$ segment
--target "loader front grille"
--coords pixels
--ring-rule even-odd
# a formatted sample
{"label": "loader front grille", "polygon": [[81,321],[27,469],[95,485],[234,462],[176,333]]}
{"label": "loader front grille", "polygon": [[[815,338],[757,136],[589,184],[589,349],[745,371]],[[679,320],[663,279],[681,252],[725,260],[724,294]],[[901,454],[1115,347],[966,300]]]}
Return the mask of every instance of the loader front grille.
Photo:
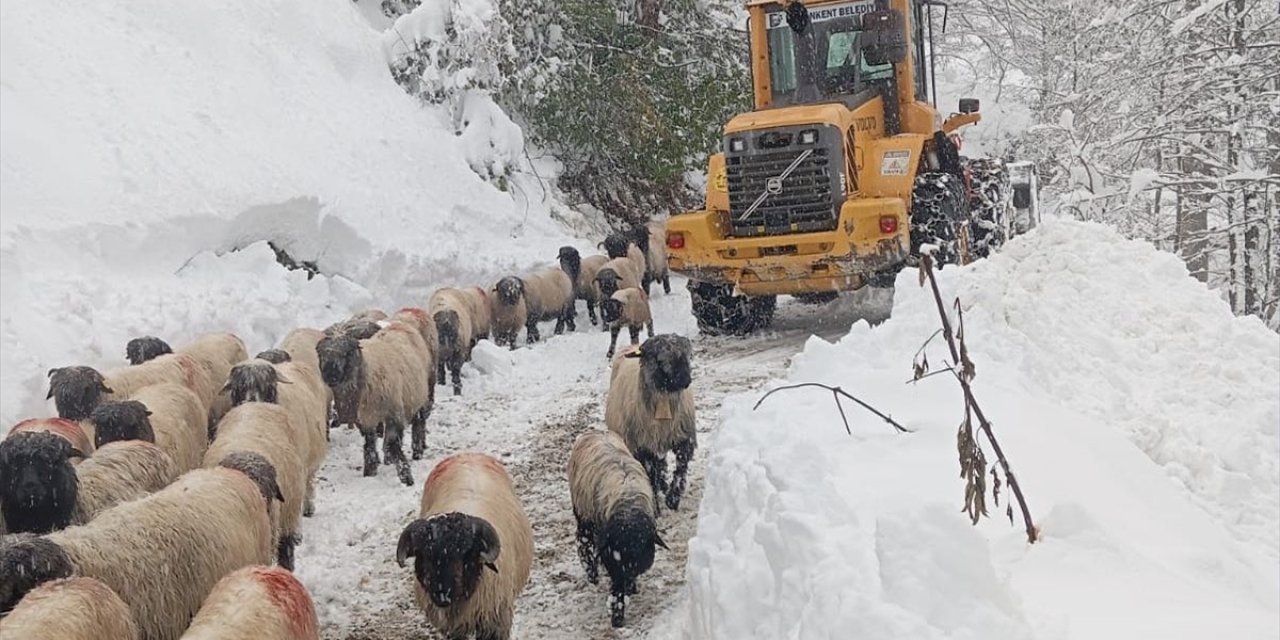
{"label": "loader front grille", "polygon": [[[779,128],[729,135],[724,142],[726,169],[733,235],[739,237],[761,236],[832,230],[837,226],[840,206],[844,198],[842,183],[843,160],[840,133],[833,127],[809,125]],[[805,132],[813,142],[805,143]],[[752,209],[758,199],[760,204]]]}

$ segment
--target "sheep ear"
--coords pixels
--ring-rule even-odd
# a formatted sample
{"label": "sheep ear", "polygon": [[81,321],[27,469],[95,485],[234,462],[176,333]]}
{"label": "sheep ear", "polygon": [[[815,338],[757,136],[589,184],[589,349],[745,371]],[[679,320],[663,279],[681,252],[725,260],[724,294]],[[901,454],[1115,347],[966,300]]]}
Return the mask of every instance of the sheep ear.
{"label": "sheep ear", "polygon": [[277,372],[276,378],[278,383],[287,384],[293,384],[290,380],[281,373]]}
{"label": "sheep ear", "polygon": [[500,554],[501,546],[496,530],[487,521],[477,518],[472,520],[473,533],[476,537],[476,548],[478,552],[479,559],[482,563],[489,564],[495,563]]}
{"label": "sheep ear", "polygon": [[642,357],[642,352],[639,348],[635,350],[627,353],[622,356],[625,358],[638,358]]}
{"label": "sheep ear", "polygon": [[483,565],[489,569],[495,574],[499,574],[498,568],[495,563],[491,562],[487,562]]}
{"label": "sheep ear", "polygon": [[98,385],[99,391],[110,394],[114,393],[113,389],[107,386],[104,381],[100,381]]}
{"label": "sheep ear", "polygon": [[219,391],[219,395],[226,394],[230,393],[232,384],[229,380]]}
{"label": "sheep ear", "polygon": [[404,567],[407,559],[416,555],[416,548],[422,524],[422,520],[415,520],[406,527],[399,538],[397,546],[396,559],[398,566]]}
{"label": "sheep ear", "polygon": [[285,502],[285,498],[280,487],[278,483],[275,486],[275,498],[282,503]]}
{"label": "sheep ear", "polygon": [[670,550],[668,546],[665,542],[660,535],[655,532],[654,537],[654,541],[656,545],[666,550]]}
{"label": "sheep ear", "polygon": [[67,459],[74,458],[86,458],[87,456],[78,448],[73,446],[69,446],[67,452]]}

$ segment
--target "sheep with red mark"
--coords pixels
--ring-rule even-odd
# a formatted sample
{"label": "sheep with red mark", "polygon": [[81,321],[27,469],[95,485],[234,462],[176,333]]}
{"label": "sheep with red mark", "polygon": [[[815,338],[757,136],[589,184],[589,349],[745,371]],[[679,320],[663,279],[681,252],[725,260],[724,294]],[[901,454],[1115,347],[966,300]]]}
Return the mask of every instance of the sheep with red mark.
{"label": "sheep with red mark", "polygon": [[54,399],[59,417],[75,420],[85,420],[98,405],[106,401],[130,399],[143,388],[162,383],[172,383],[187,387],[196,395],[206,416],[220,387],[226,379],[216,382],[211,366],[189,353],[174,353],[157,357],[141,364],[112,370],[104,374],[91,367],[76,366],[51,369],[48,373],[50,384],[48,398]]}
{"label": "sheep with red mark", "polygon": [[138,640],[139,632],[128,606],[112,589],[97,579],[86,577],[69,577],[48,582],[30,591],[5,618],[0,618],[0,637],[27,640]]}
{"label": "sheep with red mark", "polygon": [[666,547],[657,530],[655,518],[655,499],[644,468],[630,453],[625,442],[616,433],[594,431],[578,436],[571,451],[567,468],[573,512],[576,520],[579,555],[591,584],[598,582],[598,565],[603,564],[611,582],[610,608],[612,625],[617,628],[624,623],[626,596],[636,593],[636,579],[652,567],[656,546]]}
{"label": "sheep with red mark", "polygon": [[94,410],[87,421],[94,429],[96,446],[120,440],[142,440],[153,442],[172,457],[180,473],[200,467],[210,439],[206,413],[197,396],[186,387],[170,383],[161,383],[142,388],[132,395],[129,400],[104,402]]}
{"label": "sheep with red mark", "polygon": [[507,346],[512,350],[516,349],[518,332],[527,324],[528,313],[525,300],[524,281],[515,276],[505,276],[496,283],[490,293],[493,340],[499,346]]}
{"label": "sheep with red mark", "polygon": [[63,418],[30,418],[22,421],[12,427],[6,437],[12,437],[18,434],[28,432],[45,432],[53,434],[66,441],[72,450],[72,462],[77,463],[90,456],[95,449],[95,440],[91,422],[77,422]]}
{"label": "sheep with red mark", "polygon": [[[691,344],[687,338],[672,334],[662,334],[648,339],[638,348],[632,347],[614,359],[605,410],[606,423],[609,430],[620,435],[648,474],[655,497],[664,495],[668,508],[677,509],[685,487],[687,472],[696,448],[696,416],[691,384]],[[666,478],[666,458],[669,452],[675,452],[676,465],[669,487]]]}
{"label": "sheep with red mark", "polygon": [[410,557],[414,560],[415,598],[428,621],[448,637],[457,639],[474,633],[479,639],[506,640],[510,639],[516,600],[528,582],[533,556],[532,529],[507,472],[496,459],[480,453],[460,453],[449,456],[436,465],[425,483],[419,518],[406,526],[398,541],[396,560],[402,568]]}
{"label": "sheep with red mark", "polygon": [[248,566],[230,573],[221,579],[209,594],[184,635],[182,640],[243,640],[249,638],[256,640],[318,640],[319,636],[317,617],[312,600],[305,588],[290,572],[278,567]]}
{"label": "sheep with red mark", "polygon": [[171,346],[160,338],[152,336],[142,336],[130,340],[126,345],[126,360],[132,365],[141,364],[162,355],[173,353]]}
{"label": "sheep with red mark", "polygon": [[[413,483],[409,462],[403,453],[402,444],[405,424],[412,425],[415,430],[422,427],[429,401],[427,365],[429,356],[425,342],[417,329],[403,322],[392,322],[368,340],[356,340],[348,336],[327,336],[317,347],[320,357],[323,380],[333,390],[340,421],[356,423],[364,438],[364,476],[377,475],[379,463],[377,448],[378,426],[383,425],[385,453],[396,466],[399,478],[406,486]],[[349,414],[343,415],[344,408],[348,408]]]}
{"label": "sheep with red mark", "polygon": [[263,402],[246,402],[234,406],[217,425],[217,433],[204,458],[204,467],[210,468],[216,467],[229,457],[239,453],[253,453],[265,459],[275,471],[277,484],[283,497],[273,537],[277,552],[277,563],[292,571],[294,550],[299,537],[298,531],[307,496],[307,474],[303,454],[297,443],[306,443],[308,436],[307,427],[294,422],[285,408],[279,405]]}
{"label": "sheep with red mark", "polygon": [[224,575],[244,566],[270,562],[272,529],[268,503],[280,494],[269,463],[250,454],[241,454],[215,469],[199,469],[186,473],[160,492],[110,508],[88,523],[45,535],[13,534],[0,538],[0,611],[9,610],[31,590],[51,580],[74,575],[95,578],[111,588],[126,603],[142,637],[153,640],[178,640],[210,590]]}
{"label": "sheep with red mark", "polygon": [[537,323],[541,321],[554,319],[556,322],[554,331],[556,335],[562,334],[566,327],[571,331],[576,331],[575,314],[575,298],[573,284],[568,275],[560,267],[548,267],[523,277],[525,302],[527,311],[526,328],[526,342],[533,343],[540,339]]}
{"label": "sheep with red mark", "polygon": [[648,338],[654,337],[653,320],[647,296],[642,289],[628,288],[614,292],[611,297],[601,302],[601,314],[610,332],[610,344],[606,357],[611,359],[614,355],[618,336],[623,325],[628,327],[631,345],[637,345],[640,341],[639,336],[642,328],[647,328]]}
{"label": "sheep with red mark", "polygon": [[605,255],[593,255],[583,259],[577,249],[570,246],[564,246],[559,249],[558,259],[561,267],[566,273],[574,284],[575,298],[585,301],[591,325],[597,325],[596,307],[599,301],[597,288],[595,282],[597,273],[610,259]]}

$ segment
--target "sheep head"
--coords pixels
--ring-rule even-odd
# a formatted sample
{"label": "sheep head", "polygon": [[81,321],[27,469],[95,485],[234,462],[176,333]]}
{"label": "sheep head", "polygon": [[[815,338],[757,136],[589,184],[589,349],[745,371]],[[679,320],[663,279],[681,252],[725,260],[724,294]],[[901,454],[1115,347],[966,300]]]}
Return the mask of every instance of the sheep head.
{"label": "sheep head", "polygon": [[132,339],[126,344],[126,357],[130,365],[138,365],[162,355],[173,353],[172,349],[168,343],[158,337],[150,336],[144,336]]}
{"label": "sheep head", "polygon": [[612,323],[618,321],[622,316],[624,305],[623,301],[610,297],[601,300],[599,304],[602,318],[605,323]]}
{"label": "sheep head", "polygon": [[292,357],[288,352],[281,349],[271,349],[259,353],[255,357],[255,359],[263,360],[275,364],[281,364],[292,361]]}
{"label": "sheep head", "polygon": [[278,482],[276,468],[261,454],[244,451],[239,451],[228,454],[219,462],[219,466],[241,472],[256,484],[269,509],[273,499],[284,503],[284,497]]}
{"label": "sheep head", "polygon": [[436,607],[445,608],[468,601],[478,586],[483,568],[498,573],[496,562],[500,552],[500,543],[496,530],[486,520],[470,515],[454,512],[416,520],[403,531],[397,546],[397,563],[403,568],[408,557],[414,558],[415,577]]}
{"label": "sheep head", "polygon": [[49,581],[72,576],[74,568],[69,557],[61,547],[47,538],[28,533],[17,533],[0,537],[0,614],[8,614],[29,591]]}
{"label": "sheep head", "polygon": [[154,431],[149,419],[152,414],[143,403],[133,400],[124,401],[103,403],[92,412],[89,419],[95,427],[95,447],[100,447],[111,442],[125,440],[140,440],[155,443]]}
{"label": "sheep head", "polygon": [[525,289],[525,285],[522,279],[514,276],[508,276],[499,280],[494,288],[498,298],[504,305],[511,306],[516,304],[524,293]]}
{"label": "sheep head", "polygon": [[358,340],[350,335],[341,334],[337,335],[327,335],[317,343],[316,348],[323,380],[329,387],[336,387],[355,380],[362,361],[362,354]]}
{"label": "sheep head", "polygon": [[610,233],[603,242],[603,246],[608,256],[612,259],[627,257],[630,241],[626,234],[620,233]]}
{"label": "sheep head", "polygon": [[576,281],[581,271],[581,257],[579,251],[575,248],[571,246],[564,246],[559,248],[558,257],[559,263],[562,269],[570,276],[571,280]]}
{"label": "sheep head", "polygon": [[654,517],[640,508],[618,508],[601,528],[598,534],[598,544],[600,560],[614,584],[630,583],[650,569],[654,561],[656,547],[668,548],[657,531]]}
{"label": "sheep head", "polygon": [[692,349],[691,342],[685,337],[673,334],[660,334],[645,341],[638,350],[633,350],[624,356],[630,358],[641,358],[641,373],[644,386],[650,389],[666,393],[675,393],[688,388],[691,383],[691,360]]}
{"label": "sheep head", "polygon": [[32,431],[16,433],[0,443],[0,511],[9,530],[16,532],[45,533],[68,526],[71,522],[78,495],[78,484],[75,470],[69,459],[78,453],[65,439],[52,433]]}
{"label": "sheep head", "polygon": [[610,268],[601,268],[596,275],[595,281],[600,290],[602,300],[610,298],[618,289],[620,277],[614,269]]}
{"label": "sheep head", "polygon": [[46,399],[54,398],[59,417],[71,420],[82,420],[88,418],[92,410],[100,403],[102,394],[114,392],[107,386],[101,373],[91,367],[83,366],[73,366],[49,370],[50,388]]}
{"label": "sheep head", "polygon": [[629,233],[630,239],[642,252],[647,254],[649,248],[650,238],[649,229],[647,225],[642,223],[636,223],[630,226]]}
{"label": "sheep head", "polygon": [[246,402],[261,402],[274,404],[278,402],[278,384],[290,384],[288,380],[278,372],[273,364],[264,360],[255,360],[236,365],[232,368],[227,382],[221,392],[230,394],[233,406],[238,406]]}
{"label": "sheep head", "polygon": [[456,349],[463,345],[458,345],[461,320],[457,312],[451,309],[441,309],[434,314],[433,318],[437,326],[438,338],[439,344],[443,347],[449,349]]}

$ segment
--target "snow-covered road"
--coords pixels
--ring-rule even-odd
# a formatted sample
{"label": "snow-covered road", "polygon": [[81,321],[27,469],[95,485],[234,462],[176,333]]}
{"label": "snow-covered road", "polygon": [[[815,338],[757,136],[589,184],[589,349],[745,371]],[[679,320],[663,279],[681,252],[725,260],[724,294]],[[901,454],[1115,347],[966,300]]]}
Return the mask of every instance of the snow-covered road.
{"label": "snow-covered road", "polygon": [[[606,587],[587,584],[578,561],[564,467],[573,438],[585,430],[603,428],[603,402],[607,386],[607,334],[591,327],[583,316],[577,333],[554,337],[540,344],[510,352],[482,348],[467,378],[461,398],[441,393],[430,421],[426,459],[414,464],[416,487],[403,487],[387,468],[375,479],[360,478],[360,440],[353,430],[334,431],[329,455],[320,475],[316,516],[304,522],[296,570],[314,597],[326,639],[435,638],[411,602],[411,570],[397,568],[393,554],[400,531],[416,515],[422,481],[436,461],[456,451],[475,450],[493,454],[506,462],[535,529],[535,559],[532,577],[517,606],[515,638],[635,638],[665,635],[672,610],[681,604],[687,541],[693,535],[710,435],[718,426],[720,402],[726,394],[745,391],[782,372],[812,333],[831,338],[844,334],[857,319],[881,320],[891,304],[886,292],[852,295],[819,307],[784,303],[773,331],[746,339],[695,337],[695,390],[698,399],[700,450],[695,458],[686,499],[678,513],[664,511],[658,524],[671,551],[660,552],[654,568],[641,579],[640,592],[628,604],[628,628],[614,632],[608,624]],[[653,302],[657,331],[697,335],[683,281],[676,281],[669,297],[656,292]]]}

